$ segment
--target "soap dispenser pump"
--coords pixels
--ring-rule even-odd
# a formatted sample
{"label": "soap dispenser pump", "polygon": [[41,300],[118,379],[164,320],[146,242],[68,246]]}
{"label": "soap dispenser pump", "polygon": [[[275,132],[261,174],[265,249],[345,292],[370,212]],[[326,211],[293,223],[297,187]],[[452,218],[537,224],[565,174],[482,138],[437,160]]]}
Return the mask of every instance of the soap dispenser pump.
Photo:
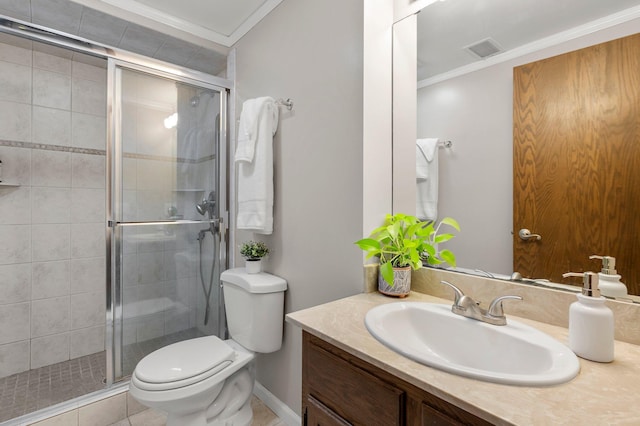
{"label": "soap dispenser pump", "polygon": [[605,304],[605,298],[601,296],[598,287],[599,275],[593,272],[575,273],[564,273],[562,277],[577,276],[583,276],[583,286],[581,294],[577,294],[578,301],[571,304],[569,314],[569,346],[577,356],[590,360],[600,362],[611,362],[614,358],[614,323],[613,312]]}
{"label": "soap dispenser pump", "polygon": [[590,255],[590,259],[602,259],[602,268],[599,274],[599,288],[603,296],[613,297],[628,298],[627,286],[620,281],[621,275],[617,274],[615,267],[615,258],[610,256],[606,256]]}

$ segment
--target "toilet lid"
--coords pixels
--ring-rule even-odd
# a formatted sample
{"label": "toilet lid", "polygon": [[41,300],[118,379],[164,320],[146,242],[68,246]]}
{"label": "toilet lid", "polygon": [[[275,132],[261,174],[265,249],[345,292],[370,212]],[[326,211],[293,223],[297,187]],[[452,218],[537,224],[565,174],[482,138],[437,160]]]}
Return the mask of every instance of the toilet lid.
{"label": "toilet lid", "polygon": [[175,343],[159,349],[146,356],[137,364],[134,374],[140,380],[147,383],[164,384],[185,380],[209,372],[214,373],[224,368],[234,360],[235,352],[231,347],[215,336],[208,336]]}

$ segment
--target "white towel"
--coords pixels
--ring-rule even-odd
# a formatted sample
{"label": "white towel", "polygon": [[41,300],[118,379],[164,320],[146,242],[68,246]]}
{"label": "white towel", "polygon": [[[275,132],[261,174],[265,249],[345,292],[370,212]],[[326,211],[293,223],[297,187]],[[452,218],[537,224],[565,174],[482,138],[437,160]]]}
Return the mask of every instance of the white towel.
{"label": "white towel", "polygon": [[[262,234],[271,234],[273,229],[273,199],[274,195],[273,180],[273,137],[277,129],[279,111],[277,106],[272,98],[267,97],[246,101],[243,105],[240,122],[240,128],[238,138],[238,147],[235,158],[238,165],[238,198],[237,229],[243,229]],[[240,138],[244,138],[242,149]]]}
{"label": "white towel", "polygon": [[258,119],[265,104],[269,102],[273,102],[273,99],[269,97],[263,97],[246,100],[243,104],[238,132],[236,152],[235,155],[235,161],[243,161],[252,162],[254,157],[258,131]]}
{"label": "white towel", "polygon": [[417,188],[416,193],[416,216],[421,219],[426,220],[437,220],[438,186],[438,138],[426,138],[424,139],[418,139],[416,143],[416,175],[417,179],[416,184]]}

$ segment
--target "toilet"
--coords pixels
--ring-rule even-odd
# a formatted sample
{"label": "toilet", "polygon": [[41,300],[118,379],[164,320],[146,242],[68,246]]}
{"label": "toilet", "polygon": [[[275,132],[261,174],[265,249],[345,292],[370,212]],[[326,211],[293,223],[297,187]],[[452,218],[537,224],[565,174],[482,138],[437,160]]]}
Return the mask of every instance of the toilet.
{"label": "toilet", "polygon": [[167,426],[199,426],[210,425],[239,426],[250,425],[253,417],[250,403],[255,379],[253,363],[255,352],[264,353],[274,352],[280,349],[282,342],[284,307],[284,293],[288,285],[284,279],[267,273],[248,274],[243,267],[225,271],[221,274],[228,328],[231,339],[224,341],[213,335],[181,341],[156,350],[142,359],[137,365],[131,377],[129,393],[143,405],[168,413]]}

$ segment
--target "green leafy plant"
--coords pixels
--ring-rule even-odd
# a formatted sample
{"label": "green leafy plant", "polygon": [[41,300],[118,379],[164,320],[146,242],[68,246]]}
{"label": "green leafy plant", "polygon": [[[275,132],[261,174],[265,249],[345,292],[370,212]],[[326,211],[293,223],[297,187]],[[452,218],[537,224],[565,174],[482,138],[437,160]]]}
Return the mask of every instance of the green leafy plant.
{"label": "green leafy plant", "polygon": [[266,244],[260,241],[248,241],[243,243],[242,244],[240,250],[241,255],[248,260],[258,260],[265,256],[270,252]]}
{"label": "green leafy plant", "polygon": [[416,270],[423,266],[425,262],[430,265],[436,265],[446,262],[455,267],[455,256],[449,249],[437,250],[438,244],[446,242],[455,236],[450,233],[439,233],[441,226],[447,225],[460,232],[459,224],[453,218],[445,217],[436,225],[433,221],[422,221],[416,217],[400,213],[392,215],[387,214],[383,225],[373,230],[370,236],[354,243],[367,253],[366,258],[378,257],[380,264],[380,272],[387,283],[393,287],[393,268],[411,267]]}

